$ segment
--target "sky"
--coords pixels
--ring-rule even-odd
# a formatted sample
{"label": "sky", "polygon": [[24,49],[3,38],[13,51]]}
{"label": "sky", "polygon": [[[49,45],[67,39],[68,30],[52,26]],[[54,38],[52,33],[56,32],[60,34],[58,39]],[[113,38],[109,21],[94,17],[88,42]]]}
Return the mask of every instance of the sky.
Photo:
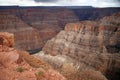
{"label": "sky", "polygon": [[27,6],[86,6],[101,7],[120,7],[120,0],[0,0],[0,6],[8,6],[12,5]]}

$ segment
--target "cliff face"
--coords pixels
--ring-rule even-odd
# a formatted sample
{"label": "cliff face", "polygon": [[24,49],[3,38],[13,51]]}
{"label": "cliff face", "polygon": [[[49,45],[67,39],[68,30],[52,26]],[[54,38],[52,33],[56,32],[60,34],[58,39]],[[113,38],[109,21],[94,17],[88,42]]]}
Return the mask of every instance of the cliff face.
{"label": "cliff face", "polygon": [[[72,11],[64,9],[53,9],[52,11],[48,9],[35,8],[31,8],[21,9],[17,8],[19,9],[14,9],[0,10],[0,31],[6,31],[11,32],[15,34],[15,47],[19,49],[26,50],[27,50],[34,53],[35,52],[40,50],[46,42],[49,38],[50,39],[56,35],[63,27],[66,23],[70,22],[74,22],[78,21],[78,19]],[[69,14],[69,18],[68,16]]]}
{"label": "cliff face", "polygon": [[63,28],[64,27],[66,23],[70,22],[74,22],[79,20],[78,19],[76,15],[75,16],[74,12],[68,9],[59,8],[57,9],[52,8],[48,9],[50,8],[46,9],[39,9],[33,8],[30,8],[26,9],[20,9],[20,16],[22,20],[36,28],[40,28],[42,29],[47,27],[51,27],[51,29],[54,25],[55,28],[54,29],[62,27],[60,28]]}
{"label": "cliff face", "polygon": [[97,22],[93,21],[83,21],[76,23],[69,23],[65,26],[65,30],[61,31],[57,36],[48,41],[45,45],[43,49],[43,51],[45,54],[58,55],[66,55],[78,61],[79,65],[80,65],[79,68],[80,70],[89,69],[94,69],[103,73],[110,76],[111,74],[114,78],[112,79],[118,80],[119,78],[117,71],[119,68],[120,70],[120,61],[119,63],[120,58],[119,54],[120,50],[120,13],[118,13],[111,16],[106,17]]}
{"label": "cliff face", "polygon": [[41,47],[39,48],[42,48],[44,44],[45,44],[48,39],[50,39],[56,35],[63,27],[64,25],[65,27],[65,24],[69,22],[73,22],[78,21],[77,15],[76,17],[75,15],[72,11],[65,9],[51,9],[53,10],[49,9],[38,9],[32,8],[34,9],[30,8],[27,8],[29,9],[20,9],[20,15],[21,19],[29,25],[30,25],[34,28],[38,30],[40,38],[41,38],[41,42],[39,43],[41,43]]}
{"label": "cliff face", "polygon": [[52,68],[50,65],[43,61],[39,59],[39,60],[35,57],[32,56],[28,53],[24,51],[20,51],[13,48],[12,48],[14,44],[14,35],[6,32],[2,32],[4,33],[0,33],[0,80],[44,80],[42,79],[49,80],[66,80],[66,78],[62,76],[62,75],[53,69]]}
{"label": "cliff face", "polygon": [[82,20],[80,21],[85,20],[98,20],[106,16],[109,16],[113,14],[114,13],[116,13],[120,11],[120,10],[119,6],[118,8],[92,8],[78,9],[73,9],[73,10],[75,13],[79,18],[79,20]]}
{"label": "cliff face", "polygon": [[[58,54],[56,53],[58,50],[58,53],[65,54],[70,52],[65,52],[68,51],[74,49],[72,48],[76,49],[76,55],[77,49],[75,47],[79,48],[78,49],[78,50],[82,50],[86,52],[87,53],[92,52],[99,53],[108,52],[112,53],[119,52],[119,43],[120,45],[119,39],[120,35],[119,30],[120,30],[119,26],[115,25],[114,26],[110,25],[102,25],[102,23],[97,22],[85,21],[84,22],[74,23],[67,24],[64,31],[62,31],[54,38],[47,42],[48,44],[43,48],[47,48],[47,49],[42,49],[48,51],[47,54],[48,52],[49,54],[49,51],[53,51],[54,52],[50,52],[50,53],[54,54]],[[63,50],[67,47],[71,48],[68,50]],[[112,49],[110,52],[109,49],[110,45],[111,47],[110,49]],[[64,46],[63,47],[58,46],[60,45]],[[60,49],[62,48],[62,50],[59,51],[59,49]],[[71,52],[74,53],[74,52],[75,51]],[[48,48],[46,47],[50,47]],[[101,25],[98,25],[99,24]]]}
{"label": "cliff face", "polygon": [[14,15],[9,14],[5,15],[6,14],[1,14],[0,17],[0,31],[2,32],[7,31],[13,33],[15,37],[15,47],[21,49],[28,50],[35,49],[41,47],[41,43],[40,42],[39,44],[40,40],[39,32],[35,29],[25,23],[20,19]]}
{"label": "cliff face", "polygon": [[[40,7],[8,7],[10,8],[1,7],[0,12],[0,31],[6,31],[11,32],[15,34],[15,47],[21,49],[28,50],[34,52],[41,50],[42,46],[43,47],[47,40],[48,40],[55,36],[59,31],[63,29],[66,24],[69,23],[77,22],[80,20],[86,20],[90,19],[95,20],[107,15],[109,15],[115,12],[118,12],[119,10],[119,8],[109,8],[103,9],[89,8],[81,9],[75,8],[75,9],[67,7],[46,7],[48,8]],[[102,9],[103,12],[101,13],[100,13]],[[103,13],[104,12],[104,15],[102,15]],[[20,35],[21,37],[21,38],[19,37]],[[95,14],[95,18],[94,16]],[[30,36],[31,35],[33,36]]]}

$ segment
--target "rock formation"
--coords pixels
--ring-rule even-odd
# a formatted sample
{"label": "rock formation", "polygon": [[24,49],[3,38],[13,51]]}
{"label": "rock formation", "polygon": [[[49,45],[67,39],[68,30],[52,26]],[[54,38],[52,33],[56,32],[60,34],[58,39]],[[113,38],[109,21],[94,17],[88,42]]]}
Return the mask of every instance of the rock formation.
{"label": "rock formation", "polygon": [[13,47],[14,43],[14,38],[13,34],[5,33],[0,32],[0,45],[8,46],[9,47]]}
{"label": "rock formation", "polygon": [[54,29],[58,28],[62,27],[61,28],[65,26],[66,23],[70,22],[74,22],[79,20],[75,14],[74,13],[74,12],[65,8],[56,8],[58,9],[50,8],[51,9],[47,8],[49,9],[45,8],[46,9],[38,8],[29,8],[27,9],[19,9],[21,10],[20,13],[21,14],[20,18],[25,22],[30,25],[31,25],[36,28],[45,29],[43,28],[52,27],[50,28],[54,27]]}
{"label": "rock formation", "polygon": [[79,9],[80,8],[76,9],[73,9],[73,10],[77,16],[77,18],[78,16],[80,21],[87,20],[98,20],[106,16],[109,16],[113,14],[114,13],[116,13],[120,11],[120,8],[118,7],[114,8],[110,7],[112,8],[87,8],[81,9],[83,8]]}
{"label": "rock formation", "polygon": [[[65,26],[65,30],[62,31],[56,36],[47,42],[42,50],[44,52],[42,53],[53,55],[55,56],[60,55],[65,55],[71,58],[76,61],[75,63],[73,62],[69,64],[68,62],[67,64],[68,66],[69,67],[64,69],[64,66],[66,66],[66,61],[62,62],[61,68],[61,70],[62,68],[64,73],[65,69],[69,69],[71,65],[71,69],[75,70],[74,69],[73,67],[79,71],[81,72],[82,70],[87,75],[89,75],[89,71],[89,69],[91,73],[91,69],[97,71],[101,72],[103,74],[108,78],[112,79],[113,80],[119,80],[120,76],[119,77],[120,71],[119,73],[120,65],[120,54],[119,56],[120,50],[120,12],[115,14],[114,14],[111,16],[105,17],[99,21],[83,21],[75,23],[69,23]],[[41,55],[42,54],[37,54],[35,55],[40,55],[39,57],[41,57]],[[85,70],[88,70],[88,74],[87,73]],[[90,80],[93,80],[93,78],[91,79],[90,77]],[[88,80],[89,80],[88,76],[87,79]],[[101,79],[99,80],[103,80],[105,79]],[[66,59],[65,57],[63,60]],[[90,76],[94,76],[92,75],[90,75]],[[50,58],[49,61],[50,63]],[[95,77],[94,79],[96,80]],[[52,60],[51,62],[53,62]],[[69,71],[71,70],[67,70]],[[94,71],[93,72],[94,74]]]}
{"label": "rock formation", "polygon": [[[47,40],[51,39],[52,37],[56,36],[57,33],[64,28],[64,26],[68,23],[78,22],[80,20],[94,20],[99,19],[107,15],[111,15],[112,13],[120,11],[119,8],[104,8],[99,9],[90,7],[86,8],[88,7],[81,9],[83,8],[79,8],[65,7],[46,7],[48,8],[42,7],[22,7],[16,6],[2,7],[1,5],[0,12],[0,31],[4,31],[11,32],[15,34],[15,47],[19,49],[31,51],[29,52],[33,53],[39,51],[43,47]],[[102,9],[102,14],[101,12]]]}
{"label": "rock formation", "polygon": [[25,23],[20,19],[17,17],[13,15],[7,14],[8,15],[2,14],[0,16],[0,21],[1,19],[0,24],[0,31],[3,32],[5,31],[13,33],[15,37],[15,44],[14,46],[19,49],[25,50],[29,50],[36,49],[41,47],[41,43],[39,43],[41,39],[40,40],[39,32],[35,29]]}
{"label": "rock formation", "polygon": [[[78,21],[78,19],[74,14],[74,13],[68,10],[64,9],[54,9],[52,13],[49,9],[42,9],[32,8],[28,8],[26,9],[14,9],[0,10],[0,31],[5,32],[3,31],[11,32],[15,34],[15,47],[19,49],[32,51],[33,49],[33,53],[35,51],[39,51],[41,49],[48,39],[50,39],[56,35],[62,28],[66,23],[70,22],[74,22]],[[70,15],[69,17],[66,15]]]}
{"label": "rock formation", "polygon": [[66,80],[66,78],[61,75],[61,74],[54,70],[53,70],[51,66],[45,62],[30,55],[26,52],[24,51],[20,51],[13,48],[12,49],[14,42],[14,38],[13,34],[8,33],[4,32],[2,33],[0,33],[0,80]]}

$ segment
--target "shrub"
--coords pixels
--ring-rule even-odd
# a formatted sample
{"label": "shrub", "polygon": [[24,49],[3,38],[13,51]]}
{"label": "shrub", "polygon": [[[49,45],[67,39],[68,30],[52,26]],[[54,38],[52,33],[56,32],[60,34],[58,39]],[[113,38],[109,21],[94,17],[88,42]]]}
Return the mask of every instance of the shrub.
{"label": "shrub", "polygon": [[23,71],[22,67],[17,68],[17,71],[21,73],[22,71],[23,73]]}
{"label": "shrub", "polygon": [[38,76],[42,76],[44,74],[43,71],[39,71],[38,74]]}

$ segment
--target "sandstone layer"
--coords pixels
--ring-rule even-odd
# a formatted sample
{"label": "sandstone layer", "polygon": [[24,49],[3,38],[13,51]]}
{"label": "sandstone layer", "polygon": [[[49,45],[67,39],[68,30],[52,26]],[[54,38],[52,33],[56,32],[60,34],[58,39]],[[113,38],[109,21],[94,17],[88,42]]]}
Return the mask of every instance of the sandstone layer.
{"label": "sandstone layer", "polygon": [[[81,72],[81,71],[88,70],[88,72],[92,70],[99,71],[109,79],[114,80],[119,80],[120,76],[119,77],[120,71],[119,73],[120,65],[120,26],[120,13],[116,13],[111,16],[105,17],[99,21],[83,21],[75,23],[69,23],[65,26],[65,30],[61,31],[58,35],[53,38],[46,43],[43,49],[42,48],[43,53],[53,55],[55,56],[60,55],[65,55],[77,61],[75,62],[77,63],[72,63],[72,66],[76,68],[77,70]],[[63,73],[64,71],[64,66],[65,64],[66,66],[66,62],[64,63],[64,61],[60,67],[63,69]],[[65,70],[69,68],[71,64],[65,69]],[[40,55],[39,53],[38,55]],[[51,62],[53,62],[52,60]],[[73,69],[74,71],[74,68]]]}
{"label": "sandstone layer", "polygon": [[[14,33],[15,37],[15,48],[21,49],[23,50],[27,50],[31,52],[31,54],[33,49],[33,53],[37,51],[41,50],[41,49],[48,39],[50,39],[56,35],[62,28],[66,23],[70,22],[74,22],[78,21],[78,19],[73,12],[72,12],[68,10],[61,9],[57,10],[58,9],[53,10],[53,12],[48,9],[45,9],[30,8],[26,9],[14,9],[0,10],[0,31],[4,32],[5,31]],[[69,17],[66,16],[69,15]]]}
{"label": "sandstone layer", "polygon": [[1,21],[0,19],[0,31],[3,32],[5,31],[13,33],[15,38],[15,43],[14,47],[19,48],[17,49],[28,50],[36,49],[41,47],[39,32],[35,29],[25,23],[20,19],[17,17],[13,15],[7,14],[8,15],[2,14],[0,16]]}
{"label": "sandstone layer", "polygon": [[113,13],[120,11],[120,9],[118,8],[105,8],[101,9],[93,8],[89,7],[84,9],[77,7],[79,8],[65,7],[26,7],[12,6],[4,7],[6,6],[1,6],[0,11],[0,31],[4,31],[11,32],[15,34],[15,47],[19,49],[26,50],[27,50],[34,53],[41,50],[41,49],[47,41],[48,40],[55,36],[60,30],[64,29],[64,26],[68,23],[78,22],[80,20],[94,20],[99,19],[107,15],[111,15]]}

